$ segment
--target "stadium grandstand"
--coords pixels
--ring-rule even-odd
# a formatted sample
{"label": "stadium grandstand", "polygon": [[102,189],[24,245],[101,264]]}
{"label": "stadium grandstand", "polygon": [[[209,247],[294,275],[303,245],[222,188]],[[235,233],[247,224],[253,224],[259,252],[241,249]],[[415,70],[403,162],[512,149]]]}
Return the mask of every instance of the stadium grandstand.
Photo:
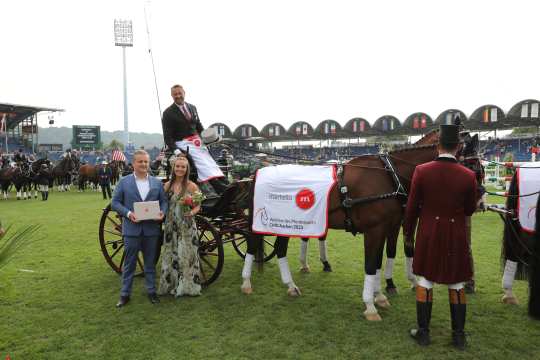
{"label": "stadium grandstand", "polygon": [[[342,126],[338,121],[331,119],[325,120],[314,126],[304,121],[295,122],[288,128],[281,124],[274,122],[265,125],[260,129],[249,123],[242,124],[233,130],[224,123],[215,123],[209,126],[215,128],[232,151],[236,161],[246,161],[258,152],[271,156],[282,157],[282,161],[291,160],[305,160],[328,161],[344,160],[360,155],[388,150],[393,146],[406,144],[436,128],[441,124],[452,124],[458,114],[466,130],[481,134],[481,146],[487,159],[501,159],[509,155],[513,161],[530,161],[532,153],[538,152],[540,141],[540,101],[529,99],[515,103],[506,114],[499,106],[489,104],[480,106],[468,116],[464,111],[457,109],[447,109],[434,118],[423,112],[415,112],[402,121],[391,115],[385,115],[375,120],[372,124],[366,119],[359,117],[352,118]],[[536,130],[517,136],[498,138],[497,130],[510,130],[523,127],[530,127]],[[214,156],[219,156],[220,147],[213,149]]]}
{"label": "stadium grandstand", "polygon": [[[49,113],[51,115],[57,112],[63,112],[66,110],[62,109],[4,103],[0,103],[0,153],[12,153],[21,149],[26,153],[34,153],[38,151],[37,146],[39,143],[39,135],[37,114],[43,112]],[[49,117],[49,123],[54,123],[53,117]]]}

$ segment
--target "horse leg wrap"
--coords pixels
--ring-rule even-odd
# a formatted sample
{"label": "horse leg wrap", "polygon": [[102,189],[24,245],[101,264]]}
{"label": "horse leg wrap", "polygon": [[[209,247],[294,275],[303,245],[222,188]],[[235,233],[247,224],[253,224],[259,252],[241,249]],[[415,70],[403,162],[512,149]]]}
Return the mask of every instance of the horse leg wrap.
{"label": "horse leg wrap", "polygon": [[288,257],[284,257],[278,259],[279,268],[282,282],[290,287],[290,284],[294,285],[288,263],[287,258]]}
{"label": "horse leg wrap", "polygon": [[392,277],[394,265],[395,258],[387,258],[385,268],[385,274],[384,272],[385,279],[391,279]]}
{"label": "horse leg wrap", "polygon": [[517,269],[517,262],[512,261],[510,260],[506,260],[504,272],[502,280],[502,288],[505,289],[509,289],[511,290],[513,286],[513,283]]}
{"label": "horse leg wrap", "polygon": [[376,281],[376,275],[367,275],[366,273],[364,280],[364,286],[362,295],[363,301],[366,305],[369,304],[373,304],[374,300],[374,292]]}
{"label": "horse leg wrap", "polygon": [[324,263],[328,261],[327,256],[327,251],[326,240],[319,240],[319,247],[320,259],[322,263]]}
{"label": "horse leg wrap", "polygon": [[250,279],[251,275],[254,258],[254,255],[252,254],[246,253],[244,264],[242,272],[242,278],[245,279]]}
{"label": "horse leg wrap", "polygon": [[375,297],[374,300],[377,305],[383,308],[387,308],[391,305],[390,304],[387,298],[381,291],[381,269],[377,269],[375,277],[374,293]]}
{"label": "horse leg wrap", "polygon": [[406,263],[405,261],[406,267],[406,272],[407,278],[411,283],[414,286],[416,286],[417,282],[413,272],[413,258],[411,257],[406,257]]}
{"label": "horse leg wrap", "polygon": [[300,248],[300,255],[299,260],[301,264],[301,270],[307,272],[309,271],[309,267],[307,261],[307,257],[308,241],[306,241],[302,239],[301,241]]}

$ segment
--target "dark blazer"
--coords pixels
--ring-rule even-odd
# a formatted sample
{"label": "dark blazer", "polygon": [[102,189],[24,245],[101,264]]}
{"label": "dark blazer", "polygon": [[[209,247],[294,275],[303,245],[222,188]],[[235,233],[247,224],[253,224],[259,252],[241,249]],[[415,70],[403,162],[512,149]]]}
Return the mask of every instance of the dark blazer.
{"label": "dark blazer", "polygon": [[477,197],[476,190],[477,186],[474,172],[459,164],[453,159],[440,157],[433,161],[417,166],[414,172],[404,220],[403,233],[407,236],[413,236],[418,220],[413,265],[414,274],[422,276],[431,281],[444,284],[453,284],[469,280],[472,276],[472,270],[466,233],[465,218],[472,215],[476,208]]}
{"label": "dark blazer", "polygon": [[175,142],[195,134],[200,133],[204,130],[199,118],[196,107],[190,103],[185,103],[192,116],[191,120],[187,120],[177,105],[174,103],[164,111],[162,119],[162,125],[164,140],[165,143],[169,149],[176,149]]}
{"label": "dark blazer", "polygon": [[136,184],[135,175],[131,174],[122,178],[117,185],[113,194],[112,201],[112,209],[124,217],[122,224],[122,235],[135,237],[144,236],[160,236],[160,223],[153,220],[146,220],[135,223],[131,222],[127,217],[128,211],[134,211],[133,203],[143,201],[159,201],[161,211],[165,214],[167,213],[168,203],[163,187],[162,181],[149,175],[150,188],[149,192],[145,199],[142,199]]}

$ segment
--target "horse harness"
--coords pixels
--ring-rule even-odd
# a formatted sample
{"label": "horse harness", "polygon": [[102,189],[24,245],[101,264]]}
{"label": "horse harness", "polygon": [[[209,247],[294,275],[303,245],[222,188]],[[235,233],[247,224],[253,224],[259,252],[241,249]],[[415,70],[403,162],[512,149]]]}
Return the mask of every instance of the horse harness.
{"label": "horse harness", "polygon": [[382,154],[378,154],[379,159],[383,162],[385,171],[390,172],[395,188],[394,192],[357,198],[350,198],[348,188],[345,184],[344,179],[344,175],[345,169],[343,164],[337,164],[337,171],[339,191],[340,200],[342,208],[345,213],[345,231],[350,232],[354,235],[359,232],[356,228],[352,219],[352,208],[355,206],[386,199],[396,197],[400,200],[403,206],[405,206],[408,195],[406,190],[402,183],[388,154],[384,153]]}

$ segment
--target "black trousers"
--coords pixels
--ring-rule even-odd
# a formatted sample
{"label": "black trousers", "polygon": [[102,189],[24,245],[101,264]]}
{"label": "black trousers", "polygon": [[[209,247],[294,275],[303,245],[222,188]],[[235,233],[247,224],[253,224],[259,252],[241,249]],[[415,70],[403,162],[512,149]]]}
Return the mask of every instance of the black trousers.
{"label": "black trousers", "polygon": [[111,187],[110,184],[108,184],[102,185],[104,184],[100,185],[102,190],[103,198],[106,199],[107,199],[107,194],[110,200],[112,197]]}

